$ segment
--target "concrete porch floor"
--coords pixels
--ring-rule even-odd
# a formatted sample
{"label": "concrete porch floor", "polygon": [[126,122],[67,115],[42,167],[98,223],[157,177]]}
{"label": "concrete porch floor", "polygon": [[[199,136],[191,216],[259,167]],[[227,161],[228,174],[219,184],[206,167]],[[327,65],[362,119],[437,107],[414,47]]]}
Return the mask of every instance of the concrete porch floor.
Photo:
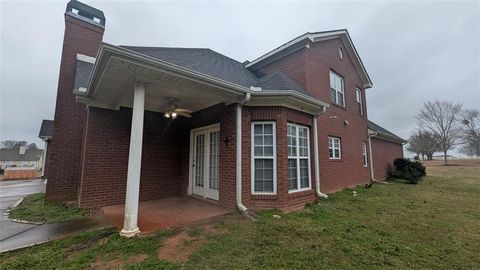
{"label": "concrete porch floor", "polygon": [[[189,197],[182,196],[148,201],[139,202],[138,223],[138,227],[142,233],[147,233],[156,231],[171,227],[179,227],[188,224],[202,221],[227,214],[233,212],[232,210],[223,208],[213,203]],[[116,227],[119,231],[123,228],[124,210],[124,204],[120,205],[108,206],[101,208],[104,214]]]}

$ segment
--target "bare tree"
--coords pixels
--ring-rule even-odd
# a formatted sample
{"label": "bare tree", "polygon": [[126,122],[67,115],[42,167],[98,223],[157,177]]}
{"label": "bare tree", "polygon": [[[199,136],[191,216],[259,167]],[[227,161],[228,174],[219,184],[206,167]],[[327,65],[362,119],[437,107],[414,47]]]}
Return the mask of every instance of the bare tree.
{"label": "bare tree", "polygon": [[462,131],[462,145],[463,143],[462,151],[465,155],[474,156],[480,157],[480,110],[465,110],[462,114],[461,119],[460,117],[461,122],[460,127]]}
{"label": "bare tree", "polygon": [[426,155],[427,160],[433,160],[433,153],[440,151],[440,147],[435,136],[431,132],[425,131],[420,130],[413,133],[409,138],[408,143],[407,150],[411,152],[416,154],[424,160]]}
{"label": "bare tree", "polygon": [[26,141],[7,140],[5,140],[0,142],[2,148],[10,148],[8,149],[20,148],[20,146],[25,146],[29,148],[31,147],[33,148],[37,148],[35,144],[35,143],[30,144]]}
{"label": "bare tree", "polygon": [[436,100],[433,102],[429,101],[424,103],[424,107],[420,111],[416,118],[419,122],[419,125],[424,129],[432,133],[439,144],[444,154],[444,164],[447,165],[447,152],[452,149],[459,139],[461,134],[461,130],[459,127],[459,120],[462,109],[462,105],[446,101],[440,101]]}

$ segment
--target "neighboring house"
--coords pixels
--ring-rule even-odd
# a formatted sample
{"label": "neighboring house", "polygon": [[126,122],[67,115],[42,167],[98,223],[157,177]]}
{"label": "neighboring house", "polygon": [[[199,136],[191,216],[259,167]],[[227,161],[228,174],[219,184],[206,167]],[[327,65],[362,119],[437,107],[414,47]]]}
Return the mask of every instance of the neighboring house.
{"label": "neighboring house", "polygon": [[52,140],[53,128],[53,120],[42,120],[42,122],[38,137],[44,142],[43,160],[42,169],[42,177],[46,177],[46,173],[47,169],[46,163],[48,150],[48,145],[51,140]]}
{"label": "neighboring house", "polygon": [[41,167],[43,162],[42,159],[43,149],[30,149],[23,146],[18,147],[20,148],[12,148],[14,149],[4,148],[0,149],[0,168],[4,169],[12,167],[20,167],[39,170]]}
{"label": "neighboring house", "polygon": [[[324,194],[371,181],[368,156],[369,138],[365,90],[373,85],[346,29],[304,34],[250,62],[241,63],[209,49],[117,46],[101,42],[106,24],[103,12],[76,1],[69,1],[65,15],[65,30],[52,140],[49,146],[46,200],[76,201],[81,207],[90,208],[126,203],[124,233],[138,233],[136,225],[138,202],[166,197],[189,195],[216,201],[224,207],[240,210],[274,208],[285,210],[298,208]],[[384,156],[389,160],[404,155],[396,150]]]}
{"label": "neighboring house", "polygon": [[370,155],[370,160],[373,165],[371,168],[371,173],[372,179],[379,180],[383,180],[387,177],[387,173],[393,164],[394,157],[403,157],[403,144],[407,144],[407,141],[399,137],[391,132],[372,122],[368,120],[368,125],[369,135],[372,152]]}

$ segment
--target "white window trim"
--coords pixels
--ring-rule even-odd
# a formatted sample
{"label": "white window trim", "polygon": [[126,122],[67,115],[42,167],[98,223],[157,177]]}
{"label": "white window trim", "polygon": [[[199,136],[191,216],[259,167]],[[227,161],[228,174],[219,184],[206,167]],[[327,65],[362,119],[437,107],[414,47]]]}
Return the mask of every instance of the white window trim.
{"label": "white window trim", "polygon": [[364,115],[364,111],[363,104],[362,93],[361,91],[357,86],[356,91],[356,95],[357,107],[359,103],[360,105],[360,115],[362,116]]}
{"label": "white window trim", "polygon": [[[335,101],[332,103],[335,105],[340,106],[344,108],[346,108],[346,104],[345,89],[345,81],[343,77],[339,74],[335,72],[332,70],[330,70],[329,74],[330,78],[329,76],[330,89],[336,92],[335,95]],[[341,91],[339,91],[336,89],[332,88],[331,81],[331,76],[333,75],[337,76],[341,78],[342,84]],[[343,104],[339,104],[338,99],[338,94],[336,93],[342,93],[343,95]]]}
{"label": "white window trim", "polygon": [[368,163],[367,148],[367,144],[366,142],[362,142],[362,151],[363,163],[363,167],[368,167]]}
{"label": "white window trim", "polygon": [[[287,137],[288,135],[288,126],[295,126],[296,128],[296,156],[289,156],[288,153],[288,139],[287,142],[287,160],[290,159],[296,159],[297,165],[297,189],[292,190],[288,189],[288,193],[294,193],[309,190],[312,188],[311,179],[312,181],[311,172],[311,162],[310,157],[311,153],[310,148],[310,131],[309,127],[301,125],[294,124],[292,123],[288,123],[287,126]],[[305,159],[305,157],[300,156],[299,153],[299,127],[302,128],[306,128],[307,130],[307,144],[308,154],[307,158],[308,162],[308,181],[309,185],[308,187],[300,188],[300,181],[301,183],[300,174],[300,159]],[[288,178],[287,176],[287,181],[289,181]]]}
{"label": "white window trim", "polygon": [[[251,181],[251,195],[277,195],[277,164],[276,133],[276,123],[273,121],[252,121],[251,124]],[[273,192],[256,192],[255,189],[255,162],[254,162],[256,158],[254,154],[254,124],[272,124],[273,142]],[[258,159],[265,159],[265,157],[258,157]]]}
{"label": "white window trim", "polygon": [[[341,142],[341,138],[336,137],[332,136],[329,136],[328,139],[328,143],[330,143],[330,139],[335,139],[339,141],[339,146],[337,149],[334,145],[334,143],[332,144],[333,154],[335,151],[333,150],[338,149],[339,151],[339,157],[330,157],[330,155],[329,154],[329,159],[332,160],[340,160],[342,157],[342,152],[341,148],[342,148]],[[329,151],[330,153],[330,145],[328,145]]]}

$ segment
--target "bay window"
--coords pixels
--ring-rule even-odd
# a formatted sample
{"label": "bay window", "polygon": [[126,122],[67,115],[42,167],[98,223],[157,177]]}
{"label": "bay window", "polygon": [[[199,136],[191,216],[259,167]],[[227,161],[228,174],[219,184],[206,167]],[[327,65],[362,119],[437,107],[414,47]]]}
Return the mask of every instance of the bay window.
{"label": "bay window", "polygon": [[276,145],[275,122],[253,122],[251,127],[252,139],[252,193],[257,194],[276,194]]}
{"label": "bay window", "polygon": [[311,180],[309,138],[309,128],[307,127],[289,123],[287,126],[287,138],[288,160],[288,186],[290,192],[309,189],[311,188]]}

